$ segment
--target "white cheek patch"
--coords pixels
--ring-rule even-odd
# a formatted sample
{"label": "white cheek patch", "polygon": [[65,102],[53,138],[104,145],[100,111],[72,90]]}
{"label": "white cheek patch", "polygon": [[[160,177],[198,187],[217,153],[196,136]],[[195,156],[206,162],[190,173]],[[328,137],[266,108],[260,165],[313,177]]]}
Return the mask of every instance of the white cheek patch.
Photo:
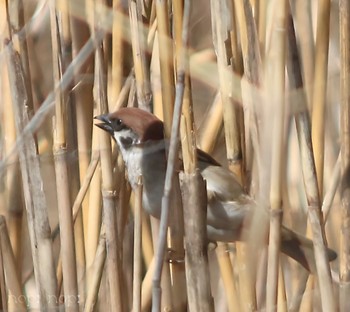
{"label": "white cheek patch", "polygon": [[136,133],[135,133],[129,129],[122,129],[124,130],[116,131],[115,131],[113,135],[115,139],[120,147],[127,148],[134,144],[138,144],[139,143],[139,139]]}

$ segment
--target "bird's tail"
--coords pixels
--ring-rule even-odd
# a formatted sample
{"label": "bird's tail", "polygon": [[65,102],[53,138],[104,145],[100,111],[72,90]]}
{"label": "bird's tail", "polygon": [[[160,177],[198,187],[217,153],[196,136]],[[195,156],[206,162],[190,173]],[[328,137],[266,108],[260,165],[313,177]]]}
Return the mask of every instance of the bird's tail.
{"label": "bird's tail", "polygon": [[[282,234],[281,251],[298,262],[307,270],[312,273],[316,273],[316,266],[314,254],[314,249],[313,242],[309,239],[286,228],[282,226]],[[328,260],[331,261],[336,260],[337,256],[336,252],[331,249],[327,248],[327,252]]]}

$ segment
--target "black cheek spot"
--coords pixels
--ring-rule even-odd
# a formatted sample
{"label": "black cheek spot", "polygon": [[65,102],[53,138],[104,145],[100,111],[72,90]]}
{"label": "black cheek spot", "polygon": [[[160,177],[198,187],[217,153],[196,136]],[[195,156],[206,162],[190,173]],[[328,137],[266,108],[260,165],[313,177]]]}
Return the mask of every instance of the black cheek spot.
{"label": "black cheek spot", "polygon": [[128,137],[121,137],[120,140],[121,144],[125,147],[123,148],[127,148],[131,146],[133,142],[132,138]]}

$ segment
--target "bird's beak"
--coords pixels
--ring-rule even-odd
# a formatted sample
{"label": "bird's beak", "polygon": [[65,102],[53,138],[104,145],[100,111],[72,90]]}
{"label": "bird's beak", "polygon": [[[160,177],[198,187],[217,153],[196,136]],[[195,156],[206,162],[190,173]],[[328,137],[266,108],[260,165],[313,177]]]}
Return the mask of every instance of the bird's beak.
{"label": "bird's beak", "polygon": [[96,116],[93,118],[102,122],[100,123],[96,123],[95,125],[100,128],[110,133],[112,133],[114,132],[112,127],[111,122],[108,116],[108,114],[104,114],[102,115]]}

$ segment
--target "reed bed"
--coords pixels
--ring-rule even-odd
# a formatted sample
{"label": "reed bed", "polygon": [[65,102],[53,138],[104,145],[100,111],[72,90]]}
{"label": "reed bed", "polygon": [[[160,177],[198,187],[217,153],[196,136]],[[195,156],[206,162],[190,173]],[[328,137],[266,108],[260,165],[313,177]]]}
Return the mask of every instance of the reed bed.
{"label": "reed bed", "polygon": [[[0,3],[0,307],[5,311],[154,311],[350,311],[350,175],[350,114],[350,6],[348,0],[185,0],[41,1],[7,0]],[[165,137],[170,140],[161,220],[147,215],[142,209],[142,176],[135,195],[128,184],[124,164],[116,146],[108,134],[95,127],[93,117],[126,106],[136,106],[154,113],[165,122]],[[197,168],[197,147],[210,154],[235,174],[239,182],[256,203],[256,208],[240,242],[208,242],[206,235],[206,185]],[[311,273],[280,253],[282,223],[313,240],[315,264]],[[329,264],[327,257],[327,246],[338,252],[338,258]],[[182,163],[177,160],[181,151]]]}

